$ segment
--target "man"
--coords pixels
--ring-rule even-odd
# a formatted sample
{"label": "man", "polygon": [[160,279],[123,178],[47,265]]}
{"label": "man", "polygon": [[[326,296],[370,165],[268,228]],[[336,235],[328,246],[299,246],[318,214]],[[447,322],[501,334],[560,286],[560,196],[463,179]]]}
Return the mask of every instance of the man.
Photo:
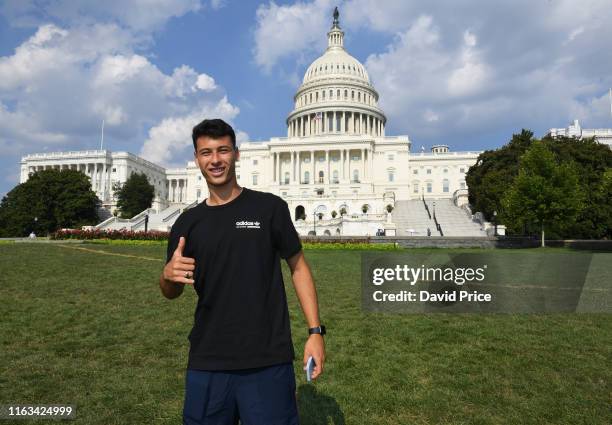
{"label": "man", "polygon": [[303,255],[299,238],[291,220],[287,203],[275,195],[240,187],[236,179],[235,164],[239,157],[234,130],[221,119],[203,120],[193,130],[194,157],[207,183],[210,196],[197,206],[182,213],[172,228],[168,242],[167,263],[160,278],[161,291],[166,298],[172,299],[181,295],[185,285],[192,285],[198,295],[193,328],[189,336],[190,345],[183,416],[183,424],[237,424],[239,418],[243,425],[298,425],[295,391],[295,378],[292,363],[294,356],[286,297],[279,259],[284,258],[290,267],[293,283],[309,328],[304,351],[304,365],[310,355],[315,361],[314,379],[322,373],[325,359],[323,336],[325,329],[319,322],[317,295],[311,273]]}

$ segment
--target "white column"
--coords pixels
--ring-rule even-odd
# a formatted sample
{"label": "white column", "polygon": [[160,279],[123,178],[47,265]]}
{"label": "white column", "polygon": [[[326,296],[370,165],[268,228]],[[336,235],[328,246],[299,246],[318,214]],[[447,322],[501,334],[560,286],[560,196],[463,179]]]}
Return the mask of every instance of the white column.
{"label": "white column", "polygon": [[281,152],[279,152],[278,155],[277,168],[278,184],[280,185],[283,180],[283,178],[281,174],[282,169],[281,166],[282,159],[281,154]]}
{"label": "white column", "polygon": [[330,174],[330,154],[329,150],[326,150],[325,152],[326,158],[326,162],[327,168],[326,173],[326,177],[324,181],[325,183],[329,184],[331,183]]}
{"label": "white column", "polygon": [[310,151],[311,157],[311,181],[310,179],[311,184],[315,184],[315,159],[314,152],[316,151],[312,150],[314,151]]}
{"label": "white column", "polygon": [[365,179],[365,149],[362,149],[361,152],[361,166],[360,181],[364,181]]}
{"label": "white column", "polygon": [[343,133],[346,133],[346,115],[345,111],[342,112],[341,125],[341,130],[339,130]]}

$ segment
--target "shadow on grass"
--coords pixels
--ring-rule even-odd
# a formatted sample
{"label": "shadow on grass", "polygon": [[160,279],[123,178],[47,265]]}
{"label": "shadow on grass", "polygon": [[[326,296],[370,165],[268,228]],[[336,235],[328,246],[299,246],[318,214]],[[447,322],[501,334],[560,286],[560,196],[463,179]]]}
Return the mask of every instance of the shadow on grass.
{"label": "shadow on grass", "polygon": [[315,386],[304,384],[299,387],[297,393],[297,400],[300,413],[300,421],[301,425],[345,425],[345,420],[344,415],[335,399],[326,395],[317,392]]}

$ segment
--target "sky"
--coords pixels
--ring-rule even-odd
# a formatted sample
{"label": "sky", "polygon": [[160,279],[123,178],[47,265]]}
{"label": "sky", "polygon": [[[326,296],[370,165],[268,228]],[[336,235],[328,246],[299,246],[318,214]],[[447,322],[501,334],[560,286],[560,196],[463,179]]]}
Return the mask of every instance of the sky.
{"label": "sky", "polygon": [[440,0],[436,1],[374,0],[237,1],[225,0],[0,0],[0,198],[19,183],[20,157],[31,153],[99,149],[104,119],[104,149],[129,151],[166,167],[184,166],[192,156],[191,128],[204,118],[220,117],[234,125],[240,142],[254,142],[286,136],[285,120],[293,106],[293,97],[309,64],[325,51],[334,6],[338,6],[347,51],[366,66],[387,118],[386,135],[409,135],[414,151],[440,143],[448,144],[451,150],[482,150],[499,148],[524,127],[541,136],[550,128],[565,127],[578,118],[584,128],[612,128],[612,113],[608,91],[612,83],[612,0]]}

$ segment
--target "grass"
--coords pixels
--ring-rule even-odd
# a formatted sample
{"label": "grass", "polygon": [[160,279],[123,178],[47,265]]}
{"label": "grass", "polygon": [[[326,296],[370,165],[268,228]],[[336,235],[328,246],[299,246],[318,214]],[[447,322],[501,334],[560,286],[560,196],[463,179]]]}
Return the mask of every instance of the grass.
{"label": "grass", "polygon": [[[325,373],[315,385],[306,384],[299,360],[294,364],[298,381],[298,400],[303,425],[344,424],[612,424],[611,402],[612,316],[608,314],[511,315],[409,315],[365,314],[361,311],[360,288],[360,252],[312,249],[305,252],[317,282],[323,320],[330,330],[326,340],[328,356]],[[165,245],[112,245],[88,244],[70,245],[18,243],[0,245],[1,351],[0,404],[19,403],[45,404],[62,403],[77,405],[77,424],[180,424],[189,335],[197,295],[189,287],[181,297],[171,301],[163,298],[156,283],[165,257]],[[296,353],[300,361],[305,335],[303,318],[291,286],[288,271],[284,266]]]}

